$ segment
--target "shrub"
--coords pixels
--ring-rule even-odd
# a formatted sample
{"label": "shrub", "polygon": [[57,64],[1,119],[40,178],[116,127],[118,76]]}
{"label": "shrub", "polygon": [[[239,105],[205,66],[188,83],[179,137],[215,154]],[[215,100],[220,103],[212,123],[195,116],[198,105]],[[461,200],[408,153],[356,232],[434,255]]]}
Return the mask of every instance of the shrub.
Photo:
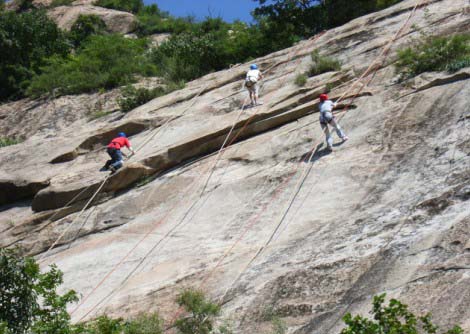
{"label": "shrub", "polygon": [[456,71],[469,65],[470,59],[470,34],[458,34],[450,37],[428,37],[423,42],[411,47],[406,48],[398,51],[398,60],[396,64],[397,69],[401,74],[402,78],[409,78],[428,71],[447,71],[451,72]]}
{"label": "shrub", "polygon": [[67,94],[75,94],[95,91],[99,89],[109,89],[135,82],[137,74],[146,76],[155,74],[155,67],[150,64],[145,53],[147,41],[141,39],[133,40],[117,35],[104,35],[102,36],[90,36],[80,49],[76,55],[71,55],[65,59],[53,57],[48,60],[48,65],[42,68],[42,74],[34,77],[28,90],[28,95],[36,97],[46,93]]}
{"label": "shrub", "polygon": [[273,327],[274,332],[272,333],[277,334],[285,334],[287,331],[287,326],[284,321],[280,318],[278,317],[274,317],[271,322]]}
{"label": "shrub", "polygon": [[10,99],[17,99],[23,97],[30,80],[34,74],[40,72],[40,67],[45,65],[45,58],[53,56],[62,57],[66,56],[70,48],[64,34],[53,21],[49,19],[44,11],[33,10],[33,11],[22,13],[17,13],[9,11],[0,12],[0,50],[8,50],[8,52],[0,52],[0,101]]}
{"label": "shrub", "polygon": [[377,0],[377,6],[376,4],[377,9],[381,10],[385,8],[389,7],[402,1],[403,0]]}
{"label": "shrub", "polygon": [[163,321],[157,313],[149,314],[150,315],[142,314],[140,315],[125,325],[123,333],[126,334],[163,334]]}
{"label": "shrub", "polygon": [[313,63],[309,71],[309,76],[313,76],[317,75],[331,71],[339,71],[341,68],[341,62],[335,59],[328,57],[320,55],[318,49],[311,53],[311,58]]}
{"label": "shrub", "polygon": [[94,4],[97,6],[124,11],[130,12],[135,14],[139,12],[144,6],[144,4],[142,0],[99,0]]}
{"label": "shrub", "polygon": [[168,94],[172,91],[180,89],[184,87],[185,84],[171,83],[165,87],[157,87],[153,89],[140,88],[136,88],[132,86],[128,86],[122,89],[122,93],[123,97],[118,102],[122,112],[127,112],[136,108],[150,101],[155,98]]}
{"label": "shrub", "polygon": [[187,290],[178,296],[177,303],[185,309],[190,315],[178,319],[176,322],[176,327],[181,334],[209,334],[213,329],[213,318],[219,314],[220,310],[219,306],[209,301],[207,301],[203,293],[199,291]]}
{"label": "shrub", "polygon": [[71,290],[60,296],[56,291],[63,282],[63,274],[53,265],[49,272],[41,273],[38,265],[33,258],[22,258],[18,256],[11,250],[0,249],[0,332],[20,334],[26,333],[43,334],[70,334],[70,317],[66,309],[67,305],[78,300],[74,291]]}
{"label": "shrub", "polygon": [[78,19],[74,23],[71,28],[70,37],[75,46],[76,47],[80,46],[89,36],[96,35],[101,35],[106,33],[106,25],[100,17],[96,15],[79,15]]}
{"label": "shrub", "polygon": [[307,76],[304,74],[300,74],[296,76],[295,80],[295,84],[300,87],[305,86],[305,85],[307,82]]}
{"label": "shrub", "polygon": [[[347,326],[341,332],[341,334],[383,333],[417,334],[419,333],[436,334],[439,328],[431,323],[431,316],[428,314],[421,317],[417,317],[408,310],[408,306],[395,299],[391,299],[388,306],[384,306],[385,294],[374,297],[372,312],[370,312],[373,316],[373,321],[361,316],[352,317],[348,312],[343,319]],[[460,334],[464,331],[459,327],[455,325],[452,329],[441,333],[450,334]]]}
{"label": "shrub", "polygon": [[4,147],[8,146],[15,145],[21,142],[21,140],[16,138],[9,138],[5,137],[5,138],[0,137],[0,147]]}
{"label": "shrub", "polygon": [[49,6],[49,8],[53,8],[61,6],[68,6],[72,4],[75,0],[53,0]]}
{"label": "shrub", "polygon": [[20,13],[23,12],[31,10],[33,10],[36,8],[34,4],[33,0],[14,0],[11,2],[13,2],[16,8],[16,11]]}
{"label": "shrub", "polygon": [[93,120],[104,117],[114,112],[112,111],[98,111],[91,113],[88,118],[91,120]]}
{"label": "shrub", "polygon": [[153,89],[140,88],[136,88],[132,86],[128,86],[122,89],[123,98],[121,98],[118,102],[122,112],[127,112],[139,106],[144,104],[153,99],[164,94],[164,90],[161,86]]}
{"label": "shrub", "polygon": [[242,60],[253,50],[257,51],[256,47],[248,47],[251,42],[248,35],[250,33],[239,26],[237,30],[231,30],[231,26],[220,19],[207,19],[199,24],[191,31],[176,35],[172,35],[169,40],[161,44],[158,48],[154,50],[152,58],[156,65],[163,71],[162,74],[171,81],[192,80],[210,72],[226,68],[229,64],[233,64]]}
{"label": "shrub", "polygon": [[146,36],[159,33],[167,32],[177,34],[190,31],[195,27],[195,20],[193,17],[177,18],[171,16],[166,12],[160,10],[156,4],[151,4],[153,5],[146,6],[138,13],[137,17],[139,22],[136,31],[139,36]]}
{"label": "shrub", "polygon": [[142,314],[133,319],[130,319],[126,321],[120,318],[116,319],[109,318],[108,316],[101,316],[90,322],[75,327],[73,334],[82,334],[80,333],[89,334],[163,334],[162,324],[163,326],[163,321],[157,313],[153,313],[148,315]]}

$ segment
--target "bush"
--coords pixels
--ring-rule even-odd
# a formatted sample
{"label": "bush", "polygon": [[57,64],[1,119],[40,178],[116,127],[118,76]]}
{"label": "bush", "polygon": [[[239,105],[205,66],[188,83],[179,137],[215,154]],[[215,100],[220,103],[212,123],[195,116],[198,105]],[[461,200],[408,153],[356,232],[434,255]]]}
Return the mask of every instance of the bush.
{"label": "bush", "polygon": [[[373,321],[361,316],[353,316],[348,313],[343,319],[347,327],[342,330],[341,334],[385,333],[416,334],[420,333],[435,334],[440,329],[431,322],[431,316],[428,314],[421,317],[417,317],[408,310],[408,306],[395,299],[391,299],[388,306],[383,306],[385,299],[385,294],[374,297],[372,312],[370,312],[373,316]],[[460,334],[464,332],[459,326],[454,326],[452,329],[441,333],[450,334]]]}
{"label": "bush", "polygon": [[92,113],[88,116],[89,120],[95,120],[104,117],[113,113],[113,111],[104,111],[100,110]]}
{"label": "bush", "polygon": [[295,80],[295,84],[300,87],[305,86],[305,85],[307,82],[307,76],[304,74],[300,74],[296,76]]}
{"label": "bush", "polygon": [[176,322],[176,327],[181,334],[208,334],[212,332],[213,328],[213,318],[219,314],[220,310],[219,306],[209,301],[207,301],[203,293],[199,291],[185,290],[177,299],[177,303],[185,309],[190,315],[178,319]]}
{"label": "bush", "polygon": [[157,313],[146,315],[142,314],[126,324],[123,333],[126,334],[161,334],[164,332],[162,327],[163,325],[163,321]]}
{"label": "bush", "polygon": [[53,0],[49,6],[49,8],[53,8],[61,6],[68,6],[72,4],[75,0]]}
{"label": "bush", "polygon": [[144,104],[153,99],[159,96],[164,95],[164,90],[161,86],[153,89],[140,88],[136,88],[132,86],[126,86],[122,91],[123,98],[119,99],[118,103],[120,107],[122,112],[127,112],[134,109],[139,106]]}
{"label": "bush", "polygon": [[119,99],[118,103],[120,107],[122,112],[127,112],[136,108],[150,101],[155,98],[165,95],[175,90],[183,88],[185,84],[172,83],[164,87],[159,87],[152,89],[140,88],[136,88],[132,86],[128,86],[122,89],[123,98]]}
{"label": "bush", "polygon": [[106,25],[100,17],[96,15],[79,15],[78,19],[74,23],[71,28],[70,37],[76,47],[80,46],[89,36],[96,35],[102,35],[106,33]]}
{"label": "bush", "polygon": [[14,145],[15,145],[21,142],[21,140],[16,138],[9,138],[5,137],[5,138],[0,137],[0,148],[3,147]]}
{"label": "bush", "polygon": [[206,20],[194,26],[193,30],[172,36],[158,48],[154,50],[152,58],[155,64],[162,70],[161,75],[172,81],[185,81],[192,80],[208,73],[226,68],[231,64],[239,63],[253,56],[257,56],[260,51],[257,45],[257,40],[256,29],[252,28],[241,22],[237,22],[231,25],[219,19],[206,19]]}
{"label": "bush", "polygon": [[147,314],[149,315],[141,314],[135,318],[124,321],[122,318],[114,319],[110,318],[107,316],[101,316],[96,319],[85,324],[78,325],[73,328],[73,334],[148,334],[163,334],[163,321],[157,313]]}
{"label": "bush", "polygon": [[155,74],[155,67],[150,64],[145,53],[147,41],[139,39],[135,40],[127,39],[118,35],[105,35],[103,36],[90,36],[75,56],[71,55],[65,59],[53,57],[48,60],[48,65],[42,68],[42,74],[34,77],[28,90],[28,96],[36,97],[46,93],[65,94],[75,94],[95,91],[99,89],[109,89],[135,82],[137,74],[146,76]]}
{"label": "bush", "polygon": [[428,71],[445,71],[454,72],[466,66],[470,63],[470,34],[458,34],[450,37],[430,37],[415,46],[406,48],[398,51],[398,60],[396,64],[397,69],[401,74],[402,78],[409,78]]}
{"label": "bush", "polygon": [[0,52],[0,101],[11,99],[17,99],[23,97],[30,80],[34,74],[40,72],[40,68],[45,64],[45,58],[55,55],[60,58],[68,54],[70,47],[64,34],[53,21],[49,19],[44,11],[33,10],[29,12],[21,13],[9,12],[11,11],[0,12],[0,50],[8,50],[8,52]]}
{"label": "bush", "polygon": [[94,4],[97,6],[124,11],[130,12],[135,14],[137,13],[144,8],[144,4],[142,0],[99,0]]}
{"label": "bush", "polygon": [[168,33],[179,34],[186,32],[191,31],[195,25],[195,20],[193,17],[179,18],[172,17],[166,12],[160,10],[156,4],[146,6],[138,13],[137,17],[139,22],[136,31],[139,36],[146,36],[154,34],[168,32]]}
{"label": "bush", "polygon": [[317,75],[331,71],[339,71],[341,68],[341,62],[335,59],[328,57],[319,55],[318,49],[311,53],[311,56],[313,63],[309,71],[309,76],[313,76]]}
{"label": "bush", "polygon": [[78,300],[75,292],[71,290],[62,295],[57,294],[56,290],[63,282],[63,274],[53,265],[49,272],[41,273],[38,265],[33,258],[21,258],[10,250],[0,249],[0,333],[9,333],[22,334],[26,333],[43,334],[70,334],[70,317],[66,309],[68,304]]}
{"label": "bush", "polygon": [[20,13],[25,12],[30,10],[34,10],[36,8],[34,3],[33,0],[13,0],[14,6],[15,7],[17,12]]}
{"label": "bush", "polygon": [[274,317],[271,322],[272,323],[273,331],[274,331],[273,334],[285,334],[287,331],[287,326],[284,321],[280,318],[278,317]]}

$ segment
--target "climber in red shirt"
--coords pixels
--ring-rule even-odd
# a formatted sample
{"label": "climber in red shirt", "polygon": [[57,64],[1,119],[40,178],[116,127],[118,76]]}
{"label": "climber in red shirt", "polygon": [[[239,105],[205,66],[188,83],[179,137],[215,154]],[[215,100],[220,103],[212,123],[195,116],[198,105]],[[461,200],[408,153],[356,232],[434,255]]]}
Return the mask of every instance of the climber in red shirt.
{"label": "climber in red shirt", "polygon": [[102,170],[109,170],[113,173],[117,171],[118,169],[122,167],[123,163],[123,153],[120,148],[126,147],[133,153],[129,157],[136,153],[135,152],[132,147],[124,132],[120,132],[117,137],[113,139],[107,147],[107,152],[111,158],[111,160],[108,160]]}

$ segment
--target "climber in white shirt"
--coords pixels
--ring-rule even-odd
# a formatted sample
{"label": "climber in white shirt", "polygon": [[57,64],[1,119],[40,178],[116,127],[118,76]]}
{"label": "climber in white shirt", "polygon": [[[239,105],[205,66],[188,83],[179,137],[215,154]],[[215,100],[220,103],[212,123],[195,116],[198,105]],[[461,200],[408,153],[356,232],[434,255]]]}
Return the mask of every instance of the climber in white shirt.
{"label": "climber in white shirt", "polygon": [[251,106],[255,106],[260,105],[263,103],[259,101],[258,100],[259,88],[258,81],[259,81],[264,78],[261,72],[256,64],[252,64],[251,66],[250,64],[250,70],[247,72],[246,77],[244,84],[247,89],[248,90],[251,102]]}
{"label": "climber in white shirt", "polygon": [[330,151],[333,147],[333,139],[330,133],[328,125],[331,125],[335,130],[338,136],[344,141],[348,140],[348,138],[342,130],[340,126],[336,121],[332,111],[337,104],[330,100],[326,94],[321,94],[319,98],[320,98],[319,111],[320,109],[320,124],[322,129],[325,133],[326,137],[327,146]]}

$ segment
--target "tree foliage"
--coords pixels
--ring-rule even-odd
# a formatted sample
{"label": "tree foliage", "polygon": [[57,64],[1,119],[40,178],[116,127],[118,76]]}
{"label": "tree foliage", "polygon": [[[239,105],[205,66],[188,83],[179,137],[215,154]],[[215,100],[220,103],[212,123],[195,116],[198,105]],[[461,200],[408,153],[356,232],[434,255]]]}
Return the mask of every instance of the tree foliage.
{"label": "tree foliage", "polygon": [[0,100],[19,98],[23,96],[31,78],[35,73],[39,72],[41,66],[45,65],[45,59],[54,55],[58,57],[62,57],[68,54],[70,47],[65,35],[57,26],[54,22],[49,19],[44,11],[36,10],[30,12],[18,13],[8,11],[0,12],[0,57]]}
{"label": "tree foliage", "polygon": [[63,275],[54,265],[47,273],[41,273],[38,264],[31,258],[21,258],[11,251],[0,248],[0,333],[10,333],[21,334],[25,333],[44,334],[70,334],[69,322],[70,318],[66,310],[67,305],[78,300],[75,292],[71,290],[62,295],[58,294],[56,290],[63,282]]}
{"label": "tree foliage", "polygon": [[79,15],[78,19],[74,23],[71,28],[70,37],[75,46],[76,47],[80,46],[89,36],[96,35],[101,35],[106,33],[106,25],[104,21],[100,17],[96,15]]}
{"label": "tree foliage", "polygon": [[144,6],[144,4],[142,0],[99,0],[94,4],[97,6],[124,11],[130,12],[135,14],[142,10]]}
{"label": "tree foliage", "polygon": [[181,293],[177,299],[177,303],[185,309],[189,316],[183,316],[176,321],[176,327],[181,334],[210,334],[213,330],[213,318],[220,313],[220,307],[217,305],[207,300],[202,292],[199,291],[187,290]]}
{"label": "tree foliage", "polygon": [[462,334],[463,330],[459,326],[455,326],[451,329],[444,332],[439,330],[437,326],[432,323],[430,314],[418,317],[408,310],[408,306],[395,299],[391,299],[388,306],[384,305],[386,295],[383,294],[378,296],[374,297],[372,311],[370,312],[373,316],[372,320],[358,315],[354,317],[348,313],[343,319],[347,327],[342,330],[340,334],[379,334],[383,333],[416,334],[437,334],[438,332],[444,334]]}
{"label": "tree foliage", "polygon": [[74,94],[94,91],[101,88],[108,89],[128,84],[136,80],[136,75],[150,75],[155,74],[155,67],[150,63],[146,54],[146,41],[127,39],[118,35],[105,35],[101,36],[90,36],[87,41],[75,55],[70,55],[66,58],[54,57],[48,59],[48,64],[41,68],[41,74],[34,77],[28,90],[28,95],[36,97],[46,93],[65,94]]}
{"label": "tree foliage", "polygon": [[182,83],[171,83],[165,86],[156,87],[155,89],[137,88],[131,85],[125,87],[121,90],[122,98],[118,100],[118,103],[122,112],[127,112],[132,110],[146,103],[151,100],[156,98],[167,94],[175,90],[182,89],[185,85]]}
{"label": "tree foliage", "polygon": [[341,25],[355,18],[377,10],[383,9],[402,0],[358,0],[354,1],[348,0],[277,0],[270,1],[266,0],[257,0],[260,6],[254,12],[254,16],[258,21],[262,30],[274,39],[287,44],[294,42],[295,39],[308,37],[323,30],[333,28]]}
{"label": "tree foliage", "polygon": [[[221,70],[235,64],[249,60],[289,46],[303,38],[309,37],[325,29],[339,25],[368,12],[386,7],[401,0],[256,0],[260,5],[253,13],[256,23],[250,24],[238,21],[228,23],[219,18],[210,17],[198,22],[193,17],[177,18],[162,10],[155,4],[147,6],[140,0],[99,0],[96,5],[135,13],[138,20],[136,34],[141,38],[158,33],[171,32],[170,39],[151,50],[145,40],[126,41],[121,37],[107,35],[105,23],[95,15],[81,15],[73,25],[70,34],[63,33],[42,11],[33,8],[31,0],[15,0],[18,13],[0,11],[0,81],[0,101],[22,98],[26,95],[36,97],[45,93],[74,94],[112,88],[130,83],[143,75],[158,75],[167,79],[168,83],[177,83],[194,79],[211,72]],[[468,63],[466,58],[453,64],[453,68],[458,68]],[[70,0],[55,0],[53,4],[66,3]]]}
{"label": "tree foliage", "polygon": [[231,64],[235,64],[251,57],[259,56],[263,52],[258,42],[261,38],[255,28],[239,21],[232,24],[228,24],[219,18],[208,18],[194,26],[192,30],[184,33],[174,35],[167,41],[161,44],[153,53],[152,58],[156,65],[163,71],[162,75],[173,81],[178,81],[182,80],[186,81],[194,79],[210,72],[220,70],[227,67]]}

